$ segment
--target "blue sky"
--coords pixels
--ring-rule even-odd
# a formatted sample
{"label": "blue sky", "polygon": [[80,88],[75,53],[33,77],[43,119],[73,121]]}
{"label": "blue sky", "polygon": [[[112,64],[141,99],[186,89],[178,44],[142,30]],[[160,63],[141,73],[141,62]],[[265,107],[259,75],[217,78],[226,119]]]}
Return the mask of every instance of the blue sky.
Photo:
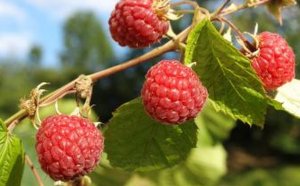
{"label": "blue sky", "polygon": [[[28,51],[33,44],[38,44],[42,46],[44,53],[43,63],[47,66],[53,66],[57,65],[59,51],[61,51],[62,43],[62,26],[64,21],[74,12],[78,10],[91,10],[95,12],[103,23],[107,23],[111,12],[113,10],[114,6],[118,0],[110,0],[106,1],[100,0],[0,0],[0,58],[12,57],[15,58],[25,58]],[[115,49],[119,51],[122,49],[115,45]],[[107,24],[104,25],[108,28]]]}
{"label": "blue sky", "polygon": [[[0,0],[0,59],[3,58],[24,59],[32,45],[35,44],[42,46],[44,54],[43,59],[43,64],[47,66],[53,66],[57,65],[59,60],[58,57],[63,45],[62,30],[62,26],[65,20],[74,12],[80,10],[91,10],[96,13],[106,28],[105,30],[108,32],[108,24],[107,24],[110,14],[118,0]],[[125,53],[126,48],[121,48],[114,42],[112,42],[115,50],[121,55]],[[285,13],[290,13],[291,15],[299,13],[297,8],[290,9]],[[298,21],[294,19],[291,20],[294,22],[293,27],[299,27]]]}

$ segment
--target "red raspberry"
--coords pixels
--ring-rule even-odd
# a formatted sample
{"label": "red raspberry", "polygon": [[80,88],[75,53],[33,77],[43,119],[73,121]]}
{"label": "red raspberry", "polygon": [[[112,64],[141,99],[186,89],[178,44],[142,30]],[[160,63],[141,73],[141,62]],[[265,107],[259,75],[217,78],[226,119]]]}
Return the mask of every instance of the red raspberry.
{"label": "red raspberry", "polygon": [[290,81],[295,77],[295,57],[294,53],[292,49],[284,39],[279,34],[267,32],[263,32],[257,36],[258,42],[258,55],[252,59],[252,65],[258,75],[262,81],[266,90],[273,90]]}
{"label": "red raspberry", "polygon": [[43,121],[36,135],[36,149],[39,161],[43,170],[53,179],[56,180],[68,181],[91,172],[97,164],[104,147],[103,144],[104,140],[101,133],[91,121],[77,116],[59,115],[55,115],[47,118]]}
{"label": "red raspberry", "polygon": [[161,11],[161,7],[157,6],[157,0],[121,0],[116,6],[114,11],[113,11],[109,20],[110,30],[112,36],[114,40],[118,42],[122,46],[128,46],[134,48],[143,48],[157,42],[161,39],[163,35],[167,33],[169,26],[168,20],[160,13],[157,11]]}
{"label": "red raspberry", "polygon": [[153,66],[147,73],[146,79],[141,92],[142,99],[146,112],[155,119],[161,122],[168,124],[180,124],[190,119],[195,117],[201,111],[204,104],[207,98],[208,94],[206,89],[201,83],[198,77],[194,71],[190,68],[183,65],[177,60],[164,60]]}

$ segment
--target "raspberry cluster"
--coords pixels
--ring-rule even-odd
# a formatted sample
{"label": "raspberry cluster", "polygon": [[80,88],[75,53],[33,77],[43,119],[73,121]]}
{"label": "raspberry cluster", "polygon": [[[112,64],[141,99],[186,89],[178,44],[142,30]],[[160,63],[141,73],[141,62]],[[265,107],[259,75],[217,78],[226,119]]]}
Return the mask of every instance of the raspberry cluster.
{"label": "raspberry cluster", "polygon": [[252,65],[256,72],[260,78],[264,85],[265,89],[270,90],[274,90],[286,83],[292,80],[295,76],[295,57],[294,53],[292,49],[284,39],[279,34],[267,32],[262,32],[257,36],[258,44],[258,55],[252,59]]}
{"label": "raspberry cluster", "polygon": [[159,41],[167,32],[169,28],[169,22],[164,16],[157,13],[154,4],[157,0],[122,0],[117,3],[114,10],[109,20],[110,31],[113,39],[118,42],[122,46],[128,46],[132,48],[143,48],[148,46]]}
{"label": "raspberry cluster", "polygon": [[190,119],[195,117],[201,110],[207,98],[208,94],[206,88],[203,86],[198,77],[192,69],[186,66],[182,65],[179,61],[175,60],[164,60],[153,66],[147,73],[146,79],[141,92],[142,99],[146,112],[152,117],[158,121],[167,124],[180,124]]}
{"label": "raspberry cluster", "polygon": [[97,164],[104,147],[104,139],[101,133],[92,122],[87,119],[76,116],[60,115],[55,115],[49,117],[42,121],[41,127],[39,129],[36,136],[36,150],[39,162],[42,168],[51,178],[55,180],[68,181],[84,175],[92,171]]}

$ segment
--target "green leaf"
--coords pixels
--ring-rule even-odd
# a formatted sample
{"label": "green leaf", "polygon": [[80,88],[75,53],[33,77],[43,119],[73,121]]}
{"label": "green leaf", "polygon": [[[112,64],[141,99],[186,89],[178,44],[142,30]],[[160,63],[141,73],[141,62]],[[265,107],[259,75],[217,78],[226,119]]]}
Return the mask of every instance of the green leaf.
{"label": "green leaf", "polygon": [[0,119],[0,132],[7,132],[7,129],[3,121]]}
{"label": "green leaf", "polygon": [[225,186],[281,186],[299,186],[300,184],[299,174],[300,172],[300,166],[297,164],[285,164],[285,163],[273,167],[271,168],[260,168],[262,167],[249,169],[242,171],[236,171],[233,173],[228,175],[218,183],[218,185]]}
{"label": "green leaf", "polygon": [[286,109],[285,109],[284,105],[282,104],[284,103],[282,103],[277,100],[276,101],[276,96],[274,99],[271,97],[267,96],[267,100],[269,105],[273,107],[275,110],[280,110],[278,111],[282,110],[280,111],[284,110],[288,112],[290,112]]}
{"label": "green leaf", "polygon": [[[180,185],[204,185],[202,186],[212,185],[217,181],[223,176],[224,176],[227,170],[226,165],[226,151],[222,145],[220,144],[216,144],[215,146],[207,147],[202,147],[194,149],[190,155],[187,162],[185,164],[187,171],[185,171],[185,181],[188,183],[192,180],[194,179],[196,181],[193,183],[187,184],[177,184]],[[176,170],[179,171],[181,170]]]}
{"label": "green leaf", "polygon": [[20,140],[16,137],[10,133],[8,132],[6,127],[0,119],[0,174],[0,185],[15,186],[20,186],[24,167],[24,151],[21,140]]}
{"label": "green leaf", "polygon": [[225,174],[227,170],[226,165],[226,152],[224,148],[221,144],[214,145],[216,146],[196,148],[192,150],[187,160],[179,165],[171,169],[164,169],[164,170],[146,173],[141,173],[131,178],[126,184],[128,186],[142,185],[157,186],[210,186],[215,185],[218,180]]}
{"label": "green leaf", "polygon": [[224,39],[215,28],[211,22],[207,20],[204,20],[193,29],[188,38],[185,59],[185,63],[188,64],[195,62],[197,64],[193,67],[203,83],[207,88],[213,105],[218,111],[222,111],[230,116],[234,119],[239,119],[244,122],[251,124],[255,124],[262,127],[264,122],[264,118],[268,104],[263,87],[252,68],[249,60],[244,56],[229,42]]}
{"label": "green leaf", "polygon": [[294,116],[298,118],[300,118],[300,96],[299,92],[300,86],[300,80],[294,79],[292,81],[285,84],[277,89],[277,93],[275,97],[275,100],[281,103],[282,103],[282,105],[283,109],[280,109],[286,111]]}
{"label": "green leaf", "polygon": [[187,156],[191,149],[196,146],[197,138],[197,127],[193,121],[188,122],[179,126],[170,126],[161,124],[151,119],[145,112],[140,99],[138,98],[121,106],[114,114],[108,125],[108,129],[104,132],[105,138],[105,150],[108,154],[108,158],[112,166],[119,167],[131,171],[146,171],[170,167],[186,159]]}
{"label": "green leaf", "polygon": [[211,146],[222,142],[229,137],[231,131],[235,125],[235,121],[231,118],[221,112],[216,112],[211,103],[212,102],[209,102],[202,111],[195,119],[195,121],[199,129],[198,136],[198,141],[197,146]]}

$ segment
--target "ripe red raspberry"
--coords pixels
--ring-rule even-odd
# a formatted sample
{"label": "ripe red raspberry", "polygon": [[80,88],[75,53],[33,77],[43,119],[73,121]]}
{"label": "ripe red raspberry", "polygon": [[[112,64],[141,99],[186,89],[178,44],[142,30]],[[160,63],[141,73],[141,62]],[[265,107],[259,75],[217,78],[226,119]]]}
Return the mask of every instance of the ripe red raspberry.
{"label": "ripe red raspberry", "polygon": [[204,104],[207,98],[208,94],[206,88],[203,86],[195,72],[190,68],[183,65],[177,60],[164,60],[153,66],[147,73],[146,79],[141,92],[142,99],[146,112],[155,119],[166,124],[180,124],[190,119],[195,117],[201,111]]}
{"label": "ripe red raspberry", "polygon": [[60,115],[55,115],[47,118],[43,121],[36,135],[36,150],[41,167],[51,178],[55,180],[68,181],[84,175],[92,171],[97,164],[104,147],[103,144],[104,140],[101,133],[90,120],[76,116]]}
{"label": "ripe red raspberry", "polygon": [[252,59],[252,65],[258,75],[262,81],[266,90],[273,90],[290,81],[295,77],[295,57],[294,53],[292,49],[284,39],[279,34],[267,32],[263,32],[257,36],[258,42],[258,55]]}
{"label": "ripe red raspberry", "polygon": [[167,33],[169,27],[169,23],[167,19],[163,16],[162,9],[165,7],[160,7],[159,0],[121,0],[116,6],[114,11],[113,11],[109,20],[110,30],[112,36],[114,40],[118,42],[122,46],[128,46],[134,48],[143,48],[157,42],[161,39],[163,35]]}

